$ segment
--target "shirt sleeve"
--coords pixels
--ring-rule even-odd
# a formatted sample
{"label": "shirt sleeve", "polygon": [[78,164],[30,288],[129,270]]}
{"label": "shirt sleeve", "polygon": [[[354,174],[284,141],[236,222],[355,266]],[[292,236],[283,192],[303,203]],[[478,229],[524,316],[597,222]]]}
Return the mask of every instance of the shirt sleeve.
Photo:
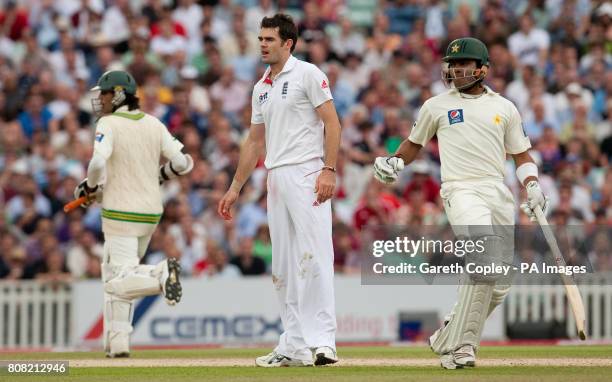
{"label": "shirt sleeve", "polygon": [[438,128],[436,120],[430,111],[427,103],[424,103],[419,112],[417,120],[414,123],[408,139],[412,142],[420,145],[425,146],[428,142],[435,134]]}
{"label": "shirt sleeve", "polygon": [[94,153],[100,155],[104,160],[108,160],[111,155],[113,151],[113,136],[111,127],[106,123],[104,119],[100,119],[97,124],[96,129],[94,145]]}
{"label": "shirt sleeve", "polygon": [[254,124],[263,124],[264,120],[259,101],[259,95],[257,89],[257,85],[256,85],[253,90],[252,99],[252,108],[251,123]]}
{"label": "shirt sleeve", "polygon": [[183,145],[178,139],[171,135],[166,126],[159,122],[161,126],[162,131],[161,148],[161,152],[164,157],[169,160],[180,153],[183,147]]}
{"label": "shirt sleeve", "polygon": [[333,99],[331,92],[328,78],[321,70],[314,66],[313,69],[305,72],[303,85],[305,89],[308,99],[315,108],[327,101]]}
{"label": "shirt sleeve", "polygon": [[508,154],[518,154],[527,151],[531,146],[530,141],[523,127],[521,117],[518,111],[514,105],[511,105],[510,117],[505,131],[504,142],[505,149]]}

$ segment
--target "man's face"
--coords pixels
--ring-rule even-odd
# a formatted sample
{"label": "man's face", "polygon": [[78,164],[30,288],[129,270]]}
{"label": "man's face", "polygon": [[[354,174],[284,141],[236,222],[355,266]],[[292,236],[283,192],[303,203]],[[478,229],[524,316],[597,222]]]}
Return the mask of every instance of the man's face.
{"label": "man's face", "polygon": [[471,83],[475,81],[474,72],[477,68],[475,60],[465,59],[457,59],[449,62],[449,74],[452,81],[456,88],[460,89]]}
{"label": "man's face", "polygon": [[106,91],[101,91],[100,94],[98,98],[102,106],[102,114],[104,115],[109,114],[113,112],[113,108],[112,101],[114,93],[113,91],[108,90]]}
{"label": "man's face", "polygon": [[260,49],[262,57],[262,61],[267,64],[274,64],[280,61],[283,52],[290,50],[289,39],[283,43],[280,37],[278,28],[262,28],[258,38],[260,42]]}

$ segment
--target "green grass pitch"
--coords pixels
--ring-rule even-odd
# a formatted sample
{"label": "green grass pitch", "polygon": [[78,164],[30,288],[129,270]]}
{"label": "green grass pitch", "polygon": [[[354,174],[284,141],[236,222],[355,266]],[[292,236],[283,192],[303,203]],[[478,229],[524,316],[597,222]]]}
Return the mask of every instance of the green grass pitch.
{"label": "green grass pitch", "polygon": [[[337,349],[342,362],[333,367],[261,369],[251,366],[255,357],[265,354],[269,349],[238,348],[175,350],[134,350],[129,360],[106,360],[101,352],[41,353],[0,353],[0,360],[72,360],[69,376],[13,376],[0,375],[0,381],[110,381],[114,382],[163,381],[285,381],[293,382],[310,381],[324,382],[357,381],[377,382],[382,381],[493,381],[497,382],[546,381],[612,381],[612,346],[582,345],[578,346],[532,346],[482,347],[477,359],[483,363],[499,362],[499,365],[490,365],[458,370],[443,370],[436,365],[436,357],[427,347],[345,347]],[[95,367],[97,361],[108,363],[115,361],[140,363],[136,366],[108,367]],[[207,361],[236,362],[242,366],[207,366]],[[75,367],[74,362],[93,362],[94,367]],[[198,362],[203,366],[174,366],[178,361],[187,363]],[[533,365],[510,365],[515,362],[521,363],[539,360]],[[420,364],[416,366],[401,365],[404,360]],[[141,366],[143,362],[149,363],[146,367]],[[381,366],[375,365],[380,360]]]}

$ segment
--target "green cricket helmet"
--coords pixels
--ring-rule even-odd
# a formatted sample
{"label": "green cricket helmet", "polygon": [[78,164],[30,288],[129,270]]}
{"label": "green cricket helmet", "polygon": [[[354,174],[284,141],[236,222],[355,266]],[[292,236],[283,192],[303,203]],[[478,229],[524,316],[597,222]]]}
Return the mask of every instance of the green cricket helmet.
{"label": "green cricket helmet", "polygon": [[449,62],[458,59],[471,59],[475,60],[479,63],[478,67],[484,65],[489,66],[489,57],[488,50],[484,43],[477,39],[469,37],[465,37],[463,38],[455,39],[448,45],[445,56],[441,59],[445,62]]}
{"label": "green cricket helmet", "polygon": [[135,79],[128,72],[119,70],[113,71],[108,71],[103,74],[99,79],[96,86],[90,90],[95,91],[107,91],[114,90],[112,91],[124,90],[126,93],[134,95],[136,94],[137,87]]}
{"label": "green cricket helmet", "polygon": [[[126,93],[135,96],[137,91],[137,87],[136,82],[132,75],[125,71],[115,70],[115,71],[106,71],[99,79],[96,86],[91,89],[91,91],[101,91],[99,92],[113,91],[114,94],[111,102],[113,106],[113,110],[122,105],[126,99]],[[103,110],[102,104],[99,98],[93,98],[91,101],[94,114],[101,117]]]}

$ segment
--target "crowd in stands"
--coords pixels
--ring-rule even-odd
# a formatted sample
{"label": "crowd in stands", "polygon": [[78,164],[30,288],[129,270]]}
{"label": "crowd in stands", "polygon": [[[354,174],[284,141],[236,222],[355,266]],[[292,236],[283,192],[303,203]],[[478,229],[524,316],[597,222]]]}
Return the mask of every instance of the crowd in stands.
{"label": "crowd in stands", "polygon": [[[583,226],[586,253],[599,270],[612,270],[612,237],[602,229],[612,224],[612,3],[599,0],[407,0],[385,1],[331,0],[175,0],[0,0],[0,278],[60,281],[99,277],[103,243],[99,204],[64,215],[61,207],[73,198],[73,189],[84,177],[92,152],[95,123],[89,90],[105,70],[127,70],[137,79],[141,109],[162,120],[196,161],[192,173],[163,185],[165,212],[143,261],[152,264],[167,256],[180,258],[186,276],[236,278],[267,273],[271,264],[271,246],[266,219],[265,170],[262,160],[243,190],[232,222],[221,220],[215,207],[231,182],[250,123],[251,88],[266,70],[260,60],[257,36],[261,19],[280,11],[292,15],[298,24],[299,40],[294,55],[316,65],[326,72],[343,127],[336,196],[333,201],[336,273],[359,273],[364,231],[380,225],[448,225],[439,196],[440,180],[439,151],[434,138],[392,187],[374,181],[371,168],[375,157],[392,154],[407,136],[424,100],[447,90],[441,80],[441,59],[450,40],[473,35],[488,45],[491,64],[486,84],[516,104],[533,147],[531,153],[540,169],[542,189],[551,198],[550,220],[556,224]],[[518,203],[526,197],[515,176],[512,160],[507,161],[506,181]],[[517,223],[532,224],[517,207]]]}

